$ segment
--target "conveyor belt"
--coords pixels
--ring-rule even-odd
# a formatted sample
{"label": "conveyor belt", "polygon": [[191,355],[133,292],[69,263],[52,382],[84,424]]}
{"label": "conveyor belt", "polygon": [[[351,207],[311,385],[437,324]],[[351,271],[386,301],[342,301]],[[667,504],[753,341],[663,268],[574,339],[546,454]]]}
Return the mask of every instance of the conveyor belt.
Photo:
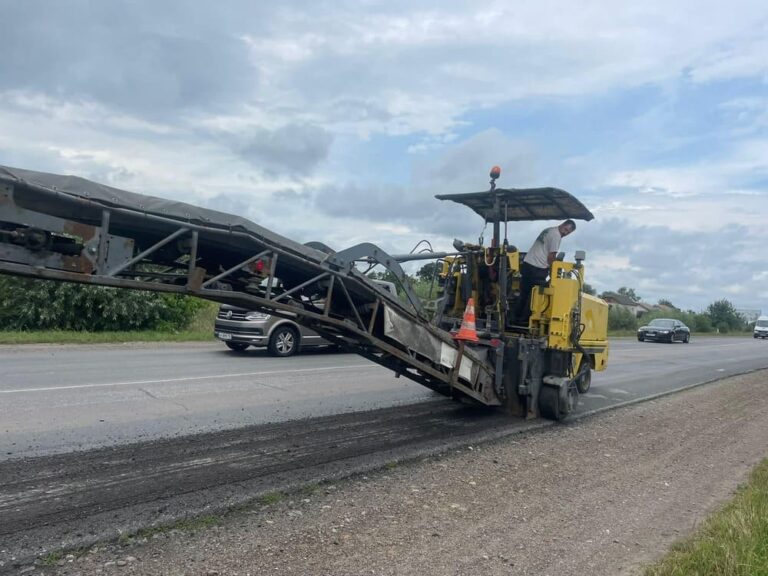
{"label": "conveyor belt", "polygon": [[[179,293],[294,318],[329,340],[428,387],[450,395],[454,390],[490,406],[499,403],[494,386],[493,366],[486,359],[487,347],[467,347],[461,354],[450,334],[432,325],[422,313],[418,298],[410,291],[397,260],[372,244],[362,244],[334,253],[294,242],[243,218],[174,201],[129,192],[83,179],[0,166],[0,273],[107,286]],[[357,264],[381,264],[402,281],[403,301],[368,280]]]}

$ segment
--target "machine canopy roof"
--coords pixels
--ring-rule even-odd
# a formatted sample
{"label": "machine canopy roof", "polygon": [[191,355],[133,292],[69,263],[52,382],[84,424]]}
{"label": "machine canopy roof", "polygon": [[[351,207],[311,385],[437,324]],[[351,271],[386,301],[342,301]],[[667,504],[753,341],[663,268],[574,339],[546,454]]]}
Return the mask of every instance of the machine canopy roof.
{"label": "machine canopy roof", "polygon": [[[551,187],[516,189],[497,189],[492,191],[458,194],[447,194],[435,195],[438,200],[450,200],[467,206],[476,212],[488,222],[570,219],[592,220],[594,216],[581,202],[569,193],[561,189]],[[496,196],[499,200],[497,209],[495,205]]]}

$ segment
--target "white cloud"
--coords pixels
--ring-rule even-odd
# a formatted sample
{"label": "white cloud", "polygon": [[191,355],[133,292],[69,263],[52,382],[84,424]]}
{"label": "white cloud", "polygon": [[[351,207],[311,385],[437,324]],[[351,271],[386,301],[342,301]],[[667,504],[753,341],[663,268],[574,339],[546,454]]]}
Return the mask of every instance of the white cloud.
{"label": "white cloud", "polygon": [[0,105],[11,110],[17,110],[23,114],[28,114],[44,118],[48,123],[84,125],[101,129],[107,128],[123,132],[135,132],[139,131],[157,135],[170,134],[176,130],[170,125],[154,121],[148,121],[136,116],[116,112],[103,104],[93,101],[79,99],[72,101],[49,96],[41,93],[22,90],[9,90],[0,93]]}
{"label": "white cloud", "polygon": [[[386,112],[377,122],[370,119],[364,133],[404,134],[425,132],[435,134],[452,131],[459,117],[469,110],[532,97],[581,95],[665,81],[688,69],[704,75],[704,61],[711,50],[764,54],[754,37],[743,37],[767,13],[760,2],[713,3],[649,2],[638,8],[607,2],[593,2],[583,6],[551,1],[520,5],[497,2],[476,10],[465,2],[444,3],[440,10],[424,9],[416,2],[408,10],[355,3],[338,3],[333,11],[309,5],[276,7],[266,25],[255,19],[250,32],[247,8],[243,10],[240,40],[256,72],[244,70],[239,75],[253,79],[252,89],[243,93],[232,113],[232,122],[253,116],[261,128],[274,129],[261,123],[268,117],[278,125],[315,120],[323,125],[343,128],[345,118],[333,117],[340,97],[366,109]],[[717,68],[706,72],[708,80],[719,78]]]}
{"label": "white cloud", "polygon": [[[763,216],[768,210],[768,188],[759,184],[768,174],[768,137],[751,137],[743,140],[724,141],[723,150],[705,160],[656,168],[643,168],[615,172],[606,176],[605,185],[614,188],[612,195],[603,198],[597,206],[597,211],[606,214],[618,214],[638,223],[651,222],[668,226],[675,229],[712,229],[731,222],[752,226],[756,229],[763,225]],[[639,196],[645,200],[638,204]]]}
{"label": "white cloud", "polygon": [[739,284],[731,284],[723,287],[723,291],[728,294],[733,295],[741,295],[746,293],[746,289],[743,285]]}
{"label": "white cloud", "polygon": [[694,82],[700,83],[725,80],[737,78],[759,77],[768,74],[768,25],[764,21],[757,29],[752,37],[733,39],[714,53],[702,58],[700,63],[695,64],[690,71],[690,76]]}
{"label": "white cloud", "polygon": [[275,65],[283,63],[296,63],[312,59],[317,44],[323,44],[322,38],[315,35],[307,35],[302,38],[297,37],[268,39],[253,37],[245,34],[242,39],[250,49],[252,60],[255,66],[267,69],[264,62],[271,62]]}
{"label": "white cloud", "polygon": [[654,209],[652,205],[648,204],[637,204],[627,203],[620,200],[610,200],[603,203],[595,205],[592,209],[592,212],[596,214],[605,214],[610,215],[611,213],[622,214],[629,212],[646,212]]}
{"label": "white cloud", "polygon": [[632,265],[629,256],[616,254],[608,252],[602,252],[591,258],[589,264],[591,268],[604,271],[608,273],[618,271],[640,271],[640,268]]}

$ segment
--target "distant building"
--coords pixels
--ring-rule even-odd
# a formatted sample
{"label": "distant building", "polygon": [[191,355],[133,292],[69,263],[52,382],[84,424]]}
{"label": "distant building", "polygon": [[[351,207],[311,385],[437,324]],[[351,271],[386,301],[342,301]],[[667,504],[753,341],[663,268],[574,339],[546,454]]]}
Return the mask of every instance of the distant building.
{"label": "distant building", "polygon": [[659,305],[651,305],[641,302],[637,302],[638,309],[637,316],[639,317],[649,312],[660,310]]}
{"label": "distant building", "polygon": [[637,317],[650,310],[650,307],[643,303],[638,302],[625,295],[614,292],[604,292],[600,297],[607,302],[610,309],[615,307],[629,311],[633,316]]}

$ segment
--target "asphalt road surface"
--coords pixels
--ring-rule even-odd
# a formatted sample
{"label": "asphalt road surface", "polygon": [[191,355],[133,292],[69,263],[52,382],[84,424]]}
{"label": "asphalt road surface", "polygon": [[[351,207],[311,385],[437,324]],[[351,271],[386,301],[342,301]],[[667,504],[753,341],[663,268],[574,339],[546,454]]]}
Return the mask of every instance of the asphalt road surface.
{"label": "asphalt road surface", "polygon": [[[450,401],[405,378],[396,379],[391,372],[355,355],[316,350],[290,358],[273,358],[257,348],[237,355],[218,343],[192,344],[143,344],[76,346],[4,346],[0,350],[0,460],[60,453],[256,425],[408,405]],[[768,344],[761,339],[697,337],[689,344],[640,343],[630,339],[612,340],[608,371],[594,374],[591,392],[581,397],[579,411],[588,411],[740,373],[768,367]]]}
{"label": "asphalt road surface", "polygon": [[[476,410],[455,403],[352,355],[316,352],[289,359],[274,359],[257,350],[243,355],[232,355],[214,344],[191,345],[69,346],[6,347],[0,350],[0,428],[4,455],[0,467],[0,566],[19,565],[56,547],[78,547],[138,529],[203,514],[218,513],[252,501],[258,495],[347,476],[387,464],[540,427],[551,426],[552,422],[516,420],[496,410]],[[594,376],[591,392],[581,397],[579,412],[587,412],[701,383],[768,367],[768,343],[744,338],[699,338],[689,344],[668,345],[621,340],[612,343],[610,370]]]}

